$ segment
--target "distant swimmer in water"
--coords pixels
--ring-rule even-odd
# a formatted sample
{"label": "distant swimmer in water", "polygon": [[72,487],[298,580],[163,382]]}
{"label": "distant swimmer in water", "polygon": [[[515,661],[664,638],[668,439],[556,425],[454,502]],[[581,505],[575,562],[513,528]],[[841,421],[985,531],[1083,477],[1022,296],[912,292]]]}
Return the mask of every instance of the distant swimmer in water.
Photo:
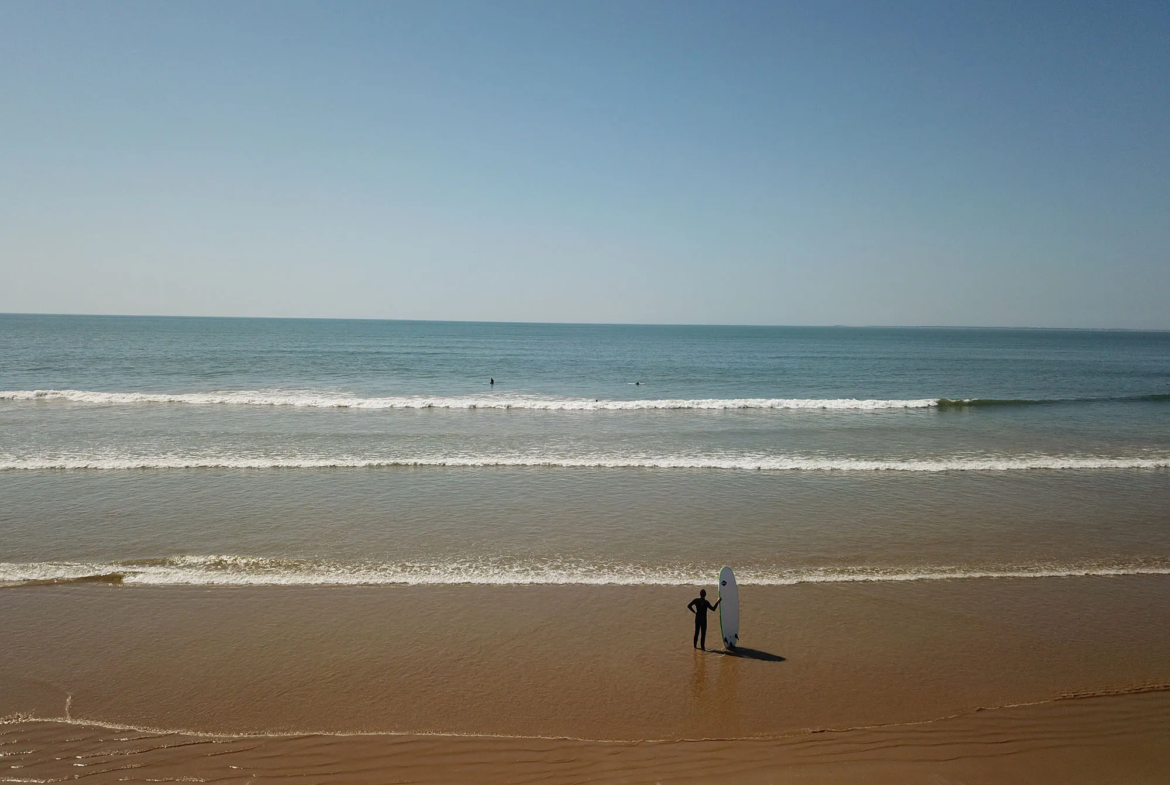
{"label": "distant swimmer in water", "polygon": [[634,384],[637,386],[640,386],[641,384],[641,382],[640,381],[636,381]]}
{"label": "distant swimmer in water", "polygon": [[701,589],[699,597],[692,600],[687,607],[695,615],[694,648],[702,648],[705,652],[705,637],[707,625],[707,611],[717,609],[722,599],[711,605],[706,599],[706,591]]}
{"label": "distant swimmer in water", "polygon": [[490,378],[490,386],[494,386],[494,378]]}

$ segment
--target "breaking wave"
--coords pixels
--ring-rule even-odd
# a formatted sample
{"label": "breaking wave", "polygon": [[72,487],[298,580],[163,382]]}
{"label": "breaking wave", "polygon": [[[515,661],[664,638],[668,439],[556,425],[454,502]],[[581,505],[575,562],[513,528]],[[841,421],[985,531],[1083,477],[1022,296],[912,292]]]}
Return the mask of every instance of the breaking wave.
{"label": "breaking wave", "polygon": [[263,470],[268,469],[379,469],[404,468],[516,468],[714,470],[769,472],[803,471],[810,472],[1005,472],[1039,470],[1133,470],[1170,468],[1170,456],[1144,457],[1064,456],[969,456],[914,459],[872,459],[841,457],[785,456],[669,456],[589,455],[570,457],[519,454],[515,455],[363,457],[293,456],[254,457],[203,455],[113,456],[95,455],[68,455],[52,457],[0,456],[0,471],[71,470],[115,471],[120,470],[219,469]]}
{"label": "breaking wave", "polygon": [[[266,586],[427,585],[694,585],[712,581],[719,568],[715,565],[650,566],[631,564],[601,564],[572,560],[541,560],[506,562],[479,560],[437,562],[357,563],[220,555],[184,556],[137,561],[0,563],[0,585],[9,587],[87,583],[123,585]],[[737,571],[739,582],[746,585],[792,585],[808,583],[898,582],[974,579],[1022,579],[1148,575],[1170,575],[1170,564],[1162,561],[1012,565],[983,568],[944,566],[916,568],[839,568],[792,569],[744,568]]]}
{"label": "breaking wave", "polygon": [[0,390],[0,400],[57,402],[108,405],[164,404],[290,407],[319,409],[358,409],[362,410],[407,409],[582,411],[713,410],[869,410],[929,408],[937,405],[937,399],[887,400],[877,399],[792,399],[768,398],[627,400],[568,398],[516,395],[367,397],[328,393],[285,391],[229,391],[186,393],[110,392],[71,390]]}
{"label": "breaking wave", "polygon": [[666,410],[819,410],[864,411],[906,409],[961,409],[981,407],[1053,405],[1059,404],[1115,402],[1170,402],[1170,394],[1098,398],[1044,399],[936,398],[901,399],[811,398],[647,399],[643,400],[599,399],[510,394],[459,396],[405,396],[371,397],[318,391],[245,390],[178,393],[66,390],[18,390],[0,391],[0,400],[24,402],[61,402],[102,405],[172,404],[201,406],[255,406],[324,409],[389,410],[449,409],[454,410],[624,411]]}

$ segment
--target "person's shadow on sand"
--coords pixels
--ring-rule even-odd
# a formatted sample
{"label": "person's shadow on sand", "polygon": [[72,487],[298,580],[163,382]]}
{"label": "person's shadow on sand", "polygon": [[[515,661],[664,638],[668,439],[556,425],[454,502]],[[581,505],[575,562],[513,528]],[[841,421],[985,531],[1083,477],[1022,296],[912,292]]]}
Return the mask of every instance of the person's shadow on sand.
{"label": "person's shadow on sand", "polygon": [[757,660],[767,662],[783,662],[787,659],[780,655],[770,653],[749,648],[737,646],[734,650],[711,650],[715,653],[726,656]]}

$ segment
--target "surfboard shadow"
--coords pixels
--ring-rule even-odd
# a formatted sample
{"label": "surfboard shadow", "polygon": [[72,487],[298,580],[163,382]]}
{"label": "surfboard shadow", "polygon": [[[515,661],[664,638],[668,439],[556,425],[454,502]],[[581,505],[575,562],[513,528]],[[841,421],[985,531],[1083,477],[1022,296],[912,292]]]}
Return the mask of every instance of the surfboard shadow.
{"label": "surfboard shadow", "polygon": [[726,656],[737,657],[745,659],[750,659],[767,662],[783,662],[787,659],[780,655],[770,653],[749,648],[737,646],[734,650],[729,650],[717,651],[715,652]]}

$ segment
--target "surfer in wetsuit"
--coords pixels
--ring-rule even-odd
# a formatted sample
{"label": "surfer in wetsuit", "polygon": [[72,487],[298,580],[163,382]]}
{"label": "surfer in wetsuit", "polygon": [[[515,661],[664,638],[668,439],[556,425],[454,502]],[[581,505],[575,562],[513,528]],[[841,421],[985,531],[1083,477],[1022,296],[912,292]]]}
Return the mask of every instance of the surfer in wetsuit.
{"label": "surfer in wetsuit", "polygon": [[707,611],[716,609],[720,603],[721,599],[712,606],[706,599],[706,590],[700,590],[700,596],[692,600],[687,607],[695,616],[694,648],[702,648],[705,652],[705,637],[707,625]]}

